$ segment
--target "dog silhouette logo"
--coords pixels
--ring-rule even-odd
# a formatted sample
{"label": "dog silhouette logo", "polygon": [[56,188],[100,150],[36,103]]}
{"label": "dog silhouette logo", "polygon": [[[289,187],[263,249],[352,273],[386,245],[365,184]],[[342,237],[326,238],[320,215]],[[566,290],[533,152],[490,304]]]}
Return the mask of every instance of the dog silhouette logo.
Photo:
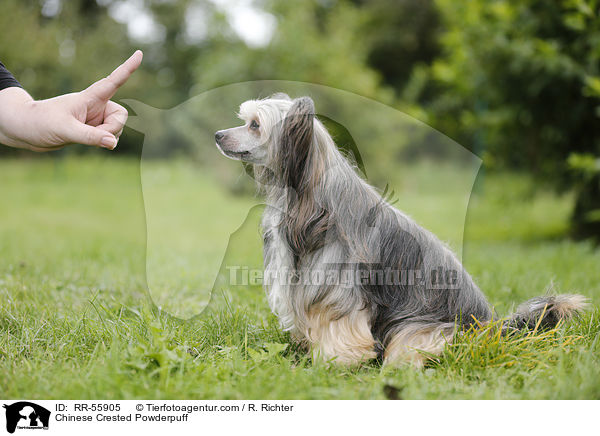
{"label": "dog silhouette logo", "polygon": [[2,405],[6,410],[6,428],[9,433],[14,433],[16,429],[48,429],[51,412],[43,407],[31,402],[21,401],[23,402],[17,402],[10,405]]}

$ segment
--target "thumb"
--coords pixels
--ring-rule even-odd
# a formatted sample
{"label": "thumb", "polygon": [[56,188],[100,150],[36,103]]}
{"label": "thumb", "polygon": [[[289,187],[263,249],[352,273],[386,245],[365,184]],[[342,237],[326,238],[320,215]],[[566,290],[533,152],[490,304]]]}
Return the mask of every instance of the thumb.
{"label": "thumb", "polygon": [[115,136],[109,132],[100,128],[94,127],[81,123],[77,123],[73,128],[69,140],[72,142],[81,144],[106,148],[111,150],[115,148],[117,144],[117,140]]}

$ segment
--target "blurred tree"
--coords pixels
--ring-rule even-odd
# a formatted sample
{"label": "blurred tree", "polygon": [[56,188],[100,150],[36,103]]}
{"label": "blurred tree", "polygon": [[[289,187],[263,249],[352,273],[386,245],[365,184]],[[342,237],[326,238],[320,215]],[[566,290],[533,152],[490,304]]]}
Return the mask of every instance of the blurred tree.
{"label": "blurred tree", "polygon": [[[599,4],[598,0],[474,0],[467,2],[436,0],[446,29],[440,38],[444,53],[427,69],[413,72],[411,87],[417,101],[425,105],[429,123],[477,152],[485,144],[484,161],[486,165],[526,169],[560,187],[572,186],[576,180],[566,161],[572,153],[600,154],[599,92],[600,86],[600,25]],[[573,221],[576,234],[589,234],[591,227],[581,225],[591,219],[598,219],[598,214],[593,212],[600,207],[599,189],[579,188],[587,195],[586,202],[579,198]],[[597,183],[597,179],[586,177],[587,183]]]}
{"label": "blurred tree", "polygon": [[347,1],[329,2],[310,0],[303,2],[284,2],[265,0],[259,4],[276,18],[277,24],[270,42],[265,47],[249,47],[242,41],[225,32],[215,38],[213,46],[196,60],[197,91],[209,89],[226,84],[252,80],[277,79],[303,81],[340,88],[389,103],[393,102],[394,96],[392,90],[382,87],[379,73],[367,65],[368,47],[366,38],[358,31],[366,17],[359,8]]}
{"label": "blurred tree", "polygon": [[15,74],[28,91],[36,98],[47,98],[60,94],[82,89],[109,72],[132,52],[132,46],[127,39],[125,27],[112,19],[108,14],[107,8],[92,0],[55,1],[19,0],[4,0],[0,23],[5,43],[0,46],[0,58]]}
{"label": "blurred tree", "polygon": [[392,86],[399,94],[403,90],[415,66],[430,64],[440,52],[440,45],[438,41],[441,25],[438,11],[433,0],[354,0],[365,17],[360,34],[367,44],[367,63],[381,74],[385,83]]}

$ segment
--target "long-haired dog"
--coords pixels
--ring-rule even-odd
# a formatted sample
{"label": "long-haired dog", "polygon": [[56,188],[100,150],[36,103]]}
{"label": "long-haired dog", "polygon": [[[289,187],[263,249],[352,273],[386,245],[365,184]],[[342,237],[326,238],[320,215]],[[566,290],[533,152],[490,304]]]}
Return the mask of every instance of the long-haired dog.
{"label": "long-haired dog", "polygon": [[[314,356],[350,366],[376,357],[387,363],[409,362],[421,367],[430,354],[439,354],[457,329],[463,329],[474,323],[486,323],[492,319],[493,313],[485,297],[451,250],[433,235],[397,209],[358,175],[353,164],[338,149],[325,127],[315,116],[313,101],[307,97],[291,100],[286,94],[277,94],[267,99],[246,101],[240,106],[239,117],[246,123],[241,126],[219,131],[215,135],[217,145],[224,155],[253,165],[255,179],[266,192],[267,204],[262,220],[264,243],[265,287],[271,309],[294,338],[310,347]],[[522,304],[504,324],[505,330],[539,326],[549,328],[583,310],[587,300],[579,295],[554,295],[534,298]]]}

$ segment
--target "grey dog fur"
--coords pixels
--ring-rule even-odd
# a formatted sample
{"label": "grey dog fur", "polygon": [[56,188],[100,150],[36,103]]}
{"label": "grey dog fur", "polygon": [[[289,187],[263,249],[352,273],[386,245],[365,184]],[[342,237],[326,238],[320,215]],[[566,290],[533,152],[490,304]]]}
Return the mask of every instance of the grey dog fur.
{"label": "grey dog fur", "polygon": [[[277,94],[269,99],[253,101],[252,107],[261,123],[261,147],[266,147],[266,155],[260,162],[252,157],[254,148],[247,149],[233,129],[223,130],[217,144],[225,153],[230,148],[245,148],[240,159],[253,163],[256,180],[266,193],[267,205],[262,222],[264,241],[264,261],[266,273],[276,273],[284,269],[291,271],[298,278],[292,283],[267,283],[265,287],[272,310],[278,315],[284,328],[291,330],[295,337],[317,347],[323,335],[311,335],[315,313],[322,314],[328,324],[347,319],[355,323],[363,322],[358,314],[364,314],[372,337],[374,354],[345,359],[352,364],[377,355],[383,359],[390,344],[406,346],[394,352],[394,361],[420,343],[437,342],[437,347],[422,347],[427,351],[439,354],[442,335],[448,342],[456,330],[492,320],[493,312],[485,297],[452,251],[434,235],[388,203],[384,197],[358,175],[351,161],[341,154],[328,132],[316,116],[313,101],[306,96],[293,100],[283,94]],[[529,300],[506,322],[506,326],[515,329],[535,326],[550,327],[582,310],[586,299],[577,295],[548,296]],[[351,286],[342,286],[338,283],[313,283],[305,277],[316,270],[342,272],[369,278]],[[410,272],[417,280],[384,280],[371,280],[383,271]],[[450,274],[451,281],[433,282],[440,272]],[[343,354],[338,351],[352,345],[329,346],[330,354]],[[252,110],[243,107],[246,117],[252,116]],[[327,340],[352,341],[342,336]]]}

